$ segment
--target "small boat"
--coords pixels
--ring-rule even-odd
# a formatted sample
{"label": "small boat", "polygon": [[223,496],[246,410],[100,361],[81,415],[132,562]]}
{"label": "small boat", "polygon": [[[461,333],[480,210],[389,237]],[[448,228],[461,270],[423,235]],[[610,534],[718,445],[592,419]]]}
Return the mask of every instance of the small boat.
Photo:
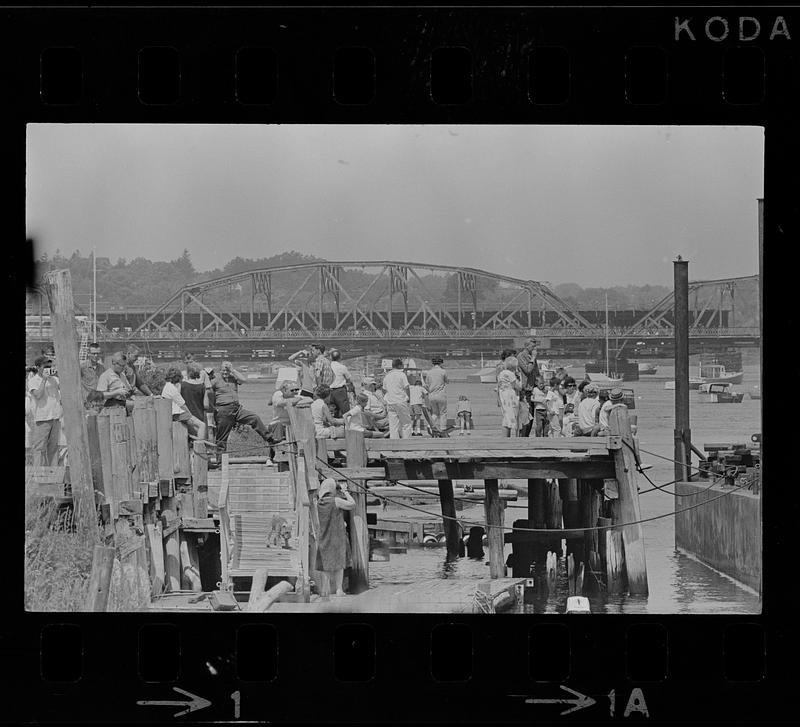
{"label": "small boat", "polygon": [[761,393],[759,387],[756,385],[753,390],[749,393],[751,399],[756,400],[760,400],[761,398]]}
{"label": "small boat", "polygon": [[227,358],[230,352],[226,349],[209,349],[205,351],[206,358]]}
{"label": "small boat", "polygon": [[711,383],[705,383],[700,387],[699,392],[704,398],[708,397],[709,403],[741,403],[745,394],[741,392],[735,392],[732,387],[732,384],[727,382],[715,382]]}
{"label": "small boat", "polygon": [[637,363],[639,375],[655,375],[657,371],[658,367],[656,364],[647,362],[639,362]]}
{"label": "small boat", "polygon": [[739,384],[743,382],[743,371],[728,371],[723,364],[708,364],[700,363],[699,377],[703,379],[704,383],[724,383]]}
{"label": "small boat", "polygon": [[[695,377],[689,376],[689,390],[699,390],[700,386],[707,382],[703,378]],[[666,390],[675,390],[675,380],[665,381],[664,388]]]}
{"label": "small boat", "polygon": [[262,358],[275,358],[275,349],[252,349],[251,358],[255,359]]}
{"label": "small boat", "polygon": [[624,379],[610,376],[604,373],[591,373],[587,372],[586,375],[587,379],[594,383],[606,385],[617,385],[622,383]]}

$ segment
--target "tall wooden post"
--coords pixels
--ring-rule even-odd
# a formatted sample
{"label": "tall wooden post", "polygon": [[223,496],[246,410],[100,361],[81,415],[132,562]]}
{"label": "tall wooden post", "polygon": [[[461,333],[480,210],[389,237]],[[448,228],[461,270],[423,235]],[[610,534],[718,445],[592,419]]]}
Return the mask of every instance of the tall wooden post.
{"label": "tall wooden post", "polygon": [[689,409],[689,331],[688,308],[688,262],[679,256],[673,263],[674,270],[675,350],[675,386],[674,475],[675,481],[688,481],[690,472],[691,440]]}
{"label": "tall wooden post", "polygon": [[[547,529],[547,520],[545,514],[545,488],[547,484],[545,479],[528,479],[528,515],[529,527],[533,529]],[[532,540],[531,552],[536,568],[537,575],[543,573],[545,569],[547,548],[545,533],[528,533]],[[538,578],[540,584],[544,579]]]}
{"label": "tall wooden post", "polygon": [[93,552],[93,558],[87,597],[84,610],[92,612],[103,612],[107,610],[114,560],[116,552],[115,548],[96,545]]}
{"label": "tall wooden post", "polygon": [[498,479],[485,479],[485,494],[484,505],[486,520],[487,537],[489,548],[489,558],[490,578],[495,579],[505,576],[505,565],[503,557],[504,539],[503,522],[504,518],[503,505],[499,495]]}
{"label": "tall wooden post", "polygon": [[77,522],[89,532],[97,532],[97,522],[93,482],[80,371],[77,331],[74,314],[74,303],[70,272],[66,270],[49,271],[44,277],[44,285],[50,305],[52,332],[57,362],[66,439],[68,446],[70,477],[75,512],[79,515]]}
{"label": "tall wooden post", "polygon": [[[359,593],[369,588],[369,536],[367,524],[365,480],[356,480],[357,485],[351,493],[356,505],[355,509],[351,511],[350,530],[350,539],[353,564],[351,570],[349,588],[352,593]],[[346,431],[346,440],[347,462],[348,468],[365,467],[367,462],[366,450],[364,442],[364,433],[357,431]]]}
{"label": "tall wooden post", "polygon": [[192,476],[195,518],[208,518],[208,456],[206,453],[206,444],[196,441],[193,443],[192,462]]}
{"label": "tall wooden post", "polygon": [[444,480],[438,480],[438,485],[441,503],[441,508],[443,519],[443,529],[445,534],[448,559],[458,557],[460,550],[460,540],[458,523],[456,519],[456,511],[453,486],[452,480],[446,479]]}
{"label": "tall wooden post", "polygon": [[[570,479],[559,479],[559,489],[561,500],[564,528],[580,528],[580,503],[578,497],[578,479],[568,478]],[[566,537],[567,554],[574,554],[574,559],[576,563],[584,560],[583,535],[579,534]]]}
{"label": "tall wooden post", "polygon": [[624,545],[626,569],[628,579],[629,591],[632,595],[648,595],[648,588],[645,552],[642,525],[638,522],[641,518],[638,493],[635,456],[632,450],[633,444],[627,409],[624,405],[613,406],[609,414],[609,426],[612,435],[621,436],[623,444],[621,448],[613,450],[613,454],[619,493],[619,517],[622,523],[631,523],[622,528],[622,537]]}

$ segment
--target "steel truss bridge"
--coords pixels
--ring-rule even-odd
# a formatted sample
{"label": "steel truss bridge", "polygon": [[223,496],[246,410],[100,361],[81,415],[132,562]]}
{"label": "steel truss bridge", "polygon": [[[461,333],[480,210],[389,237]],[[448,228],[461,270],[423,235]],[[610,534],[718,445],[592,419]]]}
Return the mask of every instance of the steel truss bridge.
{"label": "steel truss bridge", "polygon": [[[107,314],[105,325],[98,325],[98,338],[162,345],[221,341],[254,347],[258,342],[313,340],[362,340],[366,342],[416,339],[450,344],[486,341],[495,349],[499,340],[533,335],[554,345],[604,340],[606,333],[604,312],[579,310],[557,296],[545,282],[515,278],[473,268],[390,261],[329,262],[325,261],[245,271],[195,283],[181,288],[154,310],[139,314],[125,326],[113,325],[112,316]],[[737,288],[758,282],[758,275],[731,278],[690,282],[690,336],[695,340],[727,341],[732,345],[757,345],[760,338],[759,326],[735,327],[735,296]],[[671,292],[646,311],[614,311],[607,334],[623,346],[632,341],[657,342],[674,338],[673,296]]]}

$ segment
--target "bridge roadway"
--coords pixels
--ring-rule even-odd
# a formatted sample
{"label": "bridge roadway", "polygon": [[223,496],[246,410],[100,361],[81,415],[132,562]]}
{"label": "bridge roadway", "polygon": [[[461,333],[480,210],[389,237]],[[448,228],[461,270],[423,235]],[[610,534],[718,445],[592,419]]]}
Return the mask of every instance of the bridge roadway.
{"label": "bridge roadway", "polygon": [[[269,350],[277,358],[283,358],[314,341],[322,341],[329,347],[341,347],[349,356],[372,355],[428,355],[436,353],[453,358],[487,355],[494,356],[504,347],[520,347],[521,340],[532,335],[540,340],[540,355],[598,357],[604,356],[604,337],[595,330],[533,328],[501,329],[443,329],[378,331],[372,330],[278,330],[266,331],[257,329],[189,331],[120,330],[116,331],[99,328],[96,336],[107,348],[135,344],[153,356],[170,358],[186,351],[207,356],[209,351],[217,351],[226,356],[255,358],[254,350]],[[671,332],[643,330],[632,336],[629,330],[623,337],[621,329],[609,329],[609,349],[629,358],[665,358],[674,356],[674,338]],[[759,328],[695,328],[690,335],[691,353],[723,351],[729,348],[754,348],[760,345]],[[27,339],[32,346],[50,340],[48,331],[29,328]]]}

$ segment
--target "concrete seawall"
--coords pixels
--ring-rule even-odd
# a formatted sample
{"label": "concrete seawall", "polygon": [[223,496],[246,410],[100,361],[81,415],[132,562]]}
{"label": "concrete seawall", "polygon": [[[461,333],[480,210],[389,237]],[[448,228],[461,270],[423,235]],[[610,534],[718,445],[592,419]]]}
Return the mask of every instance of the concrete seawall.
{"label": "concrete seawall", "polygon": [[[744,584],[761,594],[762,564],[762,543],[761,498],[745,490],[733,491],[717,484],[709,489],[709,482],[690,483],[680,482],[675,485],[676,494],[675,503],[676,510],[710,500],[715,500],[707,504],[675,515],[675,537],[676,547],[696,557],[701,561]],[[727,492],[725,497],[719,496]]]}

